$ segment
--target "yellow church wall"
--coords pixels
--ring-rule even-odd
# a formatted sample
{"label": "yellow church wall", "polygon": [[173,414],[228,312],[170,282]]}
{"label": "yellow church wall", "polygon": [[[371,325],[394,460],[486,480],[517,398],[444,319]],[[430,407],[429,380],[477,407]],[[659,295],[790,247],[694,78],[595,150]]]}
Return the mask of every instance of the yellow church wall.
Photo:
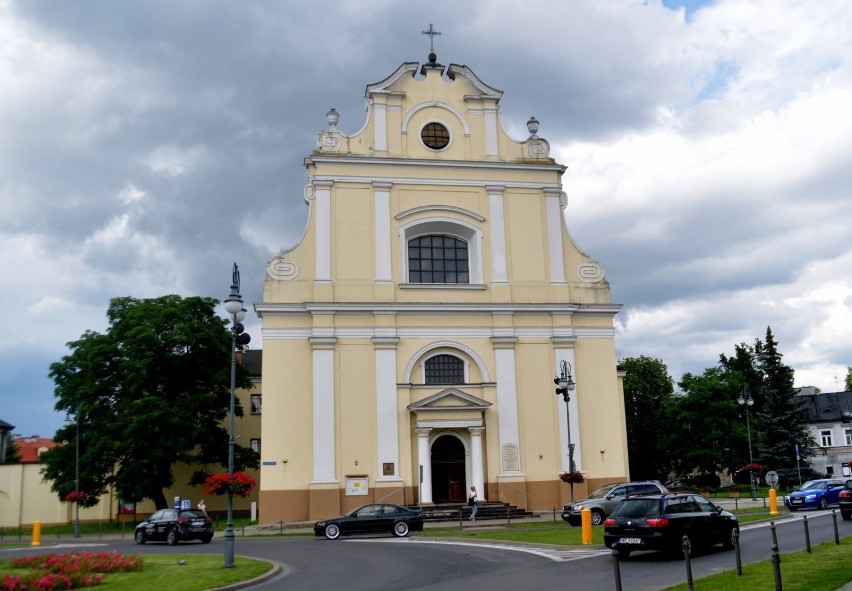
{"label": "yellow church wall", "polygon": [[347,340],[340,342],[335,354],[336,371],[339,379],[336,380],[337,395],[335,399],[337,405],[338,437],[337,461],[339,469],[346,473],[366,474],[373,475],[378,473],[376,462],[376,417],[375,396],[365,395],[365,384],[375,384],[375,374],[374,347],[369,340]]}
{"label": "yellow church wall", "polygon": [[[346,185],[345,189],[334,189],[332,198],[334,211],[331,239],[332,247],[333,277],[335,281],[345,282],[360,280],[368,283],[372,288],[374,261],[374,198],[372,189],[361,186]],[[349,287],[348,283],[336,284],[336,290],[343,290]],[[343,299],[348,299],[344,294]]]}
{"label": "yellow church wall", "polygon": [[[547,282],[549,273],[549,257],[547,249],[547,234],[541,230],[546,226],[543,208],[543,200],[540,193],[523,193],[512,191],[505,195],[505,205],[507,225],[506,247],[509,255],[508,260],[509,281],[514,285],[526,282]],[[543,293],[538,298],[545,298],[547,294]]]}
{"label": "yellow church wall", "polygon": [[[310,442],[312,437],[310,418],[312,414],[312,354],[310,345],[306,341],[267,339],[264,343],[264,407],[262,417],[262,461],[275,461],[275,465],[263,465],[261,469],[261,490],[304,488],[304,484],[310,480],[313,460]],[[267,363],[265,359],[286,359],[287,363]]]}

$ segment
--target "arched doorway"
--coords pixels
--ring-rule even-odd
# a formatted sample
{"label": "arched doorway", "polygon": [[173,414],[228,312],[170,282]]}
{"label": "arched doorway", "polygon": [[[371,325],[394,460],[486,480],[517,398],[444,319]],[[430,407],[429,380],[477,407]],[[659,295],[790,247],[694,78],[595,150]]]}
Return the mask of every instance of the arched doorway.
{"label": "arched doorway", "polygon": [[462,441],[458,437],[451,435],[442,435],[435,440],[431,448],[432,486],[432,498],[434,503],[462,502],[466,501],[466,490],[465,447]]}

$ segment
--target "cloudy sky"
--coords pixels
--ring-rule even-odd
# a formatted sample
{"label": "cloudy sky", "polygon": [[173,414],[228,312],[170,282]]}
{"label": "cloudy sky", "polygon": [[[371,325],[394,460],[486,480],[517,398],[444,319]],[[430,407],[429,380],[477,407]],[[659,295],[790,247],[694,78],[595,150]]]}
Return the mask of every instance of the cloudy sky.
{"label": "cloudy sky", "polygon": [[[0,274],[8,307],[0,340],[0,416],[23,434],[52,435],[64,418],[54,410],[48,366],[68,352],[64,345],[88,329],[104,331],[108,301],[115,296],[156,297],[167,293],[227,297],[232,263],[239,262],[246,301],[259,302],[267,259],[298,241],[309,213],[302,197],[307,175],[303,165],[332,106],[341,113],[340,130],[352,134],[364,124],[364,89],[406,62],[426,60],[430,42],[420,33],[434,23],[439,62],[469,65],[485,83],[504,91],[501,119],[515,139],[526,137],[525,120],[535,114],[557,160],[569,167],[564,178],[568,226],[579,246],[605,266],[615,302],[625,305],[618,317],[618,357],[647,355],[663,359],[676,381],[685,372],[701,372],[740,342],[752,342],[771,325],[798,383],[836,391],[852,359],[852,13],[846,0],[723,0],[711,1],[565,0],[404,2],[400,0],[224,1],[0,0]],[[260,343],[260,326],[252,314],[248,322],[255,344]]]}

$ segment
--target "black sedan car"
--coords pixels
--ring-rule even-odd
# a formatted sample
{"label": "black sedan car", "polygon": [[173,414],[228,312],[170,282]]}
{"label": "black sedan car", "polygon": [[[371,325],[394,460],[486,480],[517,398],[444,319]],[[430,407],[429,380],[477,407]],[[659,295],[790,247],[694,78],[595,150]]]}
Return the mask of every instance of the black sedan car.
{"label": "black sedan car", "polygon": [[852,479],[850,479],[845,481],[844,488],[839,493],[838,499],[840,512],[843,519],[846,520],[852,520]]}
{"label": "black sedan car", "polygon": [[389,532],[398,537],[408,536],[409,531],[423,531],[423,525],[422,514],[394,504],[368,504],[360,507],[345,515],[322,520],[315,523],[314,528],[315,536],[324,536],[332,541],[342,535],[377,533]]}
{"label": "black sedan car", "polygon": [[194,540],[199,540],[204,543],[208,543],[212,540],[214,533],[212,519],[204,512],[199,510],[177,509],[160,509],[136,526],[134,537],[137,544],[144,544],[149,541],[164,541],[170,545],[176,545],[179,541]]}
{"label": "black sedan car", "polygon": [[714,505],[702,496],[688,493],[670,493],[666,494],[629,497],[623,500],[605,522],[604,542],[608,548],[615,548],[622,558],[637,550],[658,550],[682,556],[683,548],[683,537],[687,536],[690,551],[696,548],[720,544],[729,549],[734,547],[733,533],[740,531],[736,516]]}

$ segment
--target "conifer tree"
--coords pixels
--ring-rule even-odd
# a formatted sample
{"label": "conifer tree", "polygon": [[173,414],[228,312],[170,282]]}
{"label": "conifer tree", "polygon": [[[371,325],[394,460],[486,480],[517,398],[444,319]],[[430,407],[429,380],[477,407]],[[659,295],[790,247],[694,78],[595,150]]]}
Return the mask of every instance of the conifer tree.
{"label": "conifer tree", "polygon": [[[795,397],[793,369],[782,363],[782,358],[770,327],[767,327],[765,341],[756,340],[754,349],[756,364],[762,375],[762,384],[760,391],[764,401],[758,412],[761,422],[761,443],[758,461],[768,469],[777,471],[781,479],[789,484],[798,482],[799,469],[809,472],[809,460],[816,445],[807,427],[807,412],[805,407],[799,404]],[[798,446],[800,460],[797,465],[796,450]]]}

